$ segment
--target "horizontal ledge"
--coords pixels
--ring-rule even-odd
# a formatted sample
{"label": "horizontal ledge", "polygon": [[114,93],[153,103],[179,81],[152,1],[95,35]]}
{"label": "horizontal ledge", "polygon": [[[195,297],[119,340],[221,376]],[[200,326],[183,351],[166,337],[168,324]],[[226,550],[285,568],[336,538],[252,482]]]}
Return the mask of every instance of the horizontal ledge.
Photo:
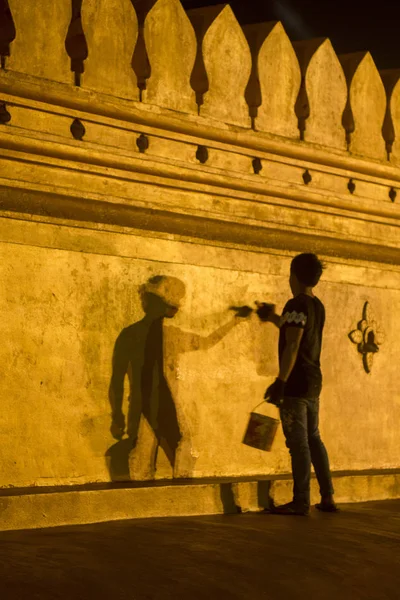
{"label": "horizontal ledge", "polygon": [[92,144],[86,147],[16,135],[4,131],[0,132],[0,160],[2,150],[10,151],[3,158],[29,164],[36,164],[61,167],[78,172],[90,169],[93,175],[99,174],[104,175],[106,168],[109,178],[136,180],[144,177],[143,182],[178,189],[199,189],[198,186],[208,186],[215,195],[226,195],[245,194],[249,197],[256,195],[263,196],[276,205],[283,201],[313,205],[317,209],[332,211],[345,211],[347,217],[366,218],[376,217],[400,222],[400,205],[391,203],[355,197],[347,198],[342,194],[334,194],[328,190],[286,183],[276,180],[264,179],[258,176],[242,173],[239,177],[230,172],[223,174],[214,169],[198,169],[194,166],[182,166],[151,156],[123,153],[108,154]]}
{"label": "horizontal ledge", "polygon": [[[1,98],[11,106],[17,106],[59,117],[74,119],[79,118],[84,124],[89,123],[117,130],[129,131],[133,135],[145,134],[151,138],[183,143],[195,147],[205,143],[203,139],[183,132],[171,131],[148,124],[138,123],[107,116],[70,109],[67,115],[63,106],[50,105],[41,101],[34,101],[7,94]],[[334,175],[345,178],[351,178],[384,186],[397,187],[397,181],[363,173],[357,173],[322,163],[318,164],[305,160],[290,157],[290,166],[305,169],[310,169],[315,172]],[[222,141],[207,139],[207,148],[231,154],[235,154],[251,159],[255,158],[254,149],[243,146],[230,144]],[[93,141],[81,140],[77,142],[70,137],[62,137],[63,143],[71,148],[83,147],[97,150],[101,149],[107,153],[112,148],[114,154],[126,157],[127,151],[115,146],[100,145]],[[288,165],[288,158],[283,154],[259,150],[256,157],[268,162]],[[39,139],[44,143],[54,141],[60,143],[60,137],[54,134],[42,132],[43,137],[39,138],[34,130],[25,129],[21,128],[21,137]],[[158,161],[177,165],[177,161],[154,155]],[[137,158],[140,153],[140,159],[147,159],[148,155],[135,151],[130,155]],[[206,172],[210,170],[209,164],[198,165],[199,170]],[[3,132],[10,130],[15,132],[13,125],[2,128]],[[279,137],[278,141],[290,141],[289,139]],[[270,135],[260,132],[253,132],[257,135]],[[184,115],[187,119],[192,119],[192,115]],[[144,105],[135,103],[136,108]],[[216,127],[211,122],[210,127]],[[150,150],[148,156],[152,156]]]}
{"label": "horizontal ledge", "polygon": [[328,149],[321,145],[312,145],[302,141],[283,138],[266,133],[233,126],[214,120],[206,119],[193,114],[180,113],[155,106],[120,99],[60,83],[44,80],[0,70],[0,93],[6,94],[58,106],[79,112],[83,111],[95,115],[182,134],[202,140],[209,140],[251,150],[255,153],[264,152],[317,164],[368,175],[400,183],[400,168],[390,164],[357,157],[343,151]]}
{"label": "horizontal ledge", "polygon": [[84,223],[100,223],[169,234],[174,234],[195,243],[196,239],[222,243],[227,247],[256,248],[260,251],[283,250],[287,252],[310,251],[324,255],[379,263],[400,264],[400,248],[379,245],[347,239],[341,239],[311,232],[305,233],[292,228],[266,222],[260,225],[225,220],[217,217],[213,218],[181,213],[176,209],[169,210],[117,204],[15,188],[0,187],[0,210],[30,215],[36,215],[78,221]]}
{"label": "horizontal ledge", "polygon": [[[49,486],[40,486],[0,488],[0,497],[19,496],[28,495],[62,493],[99,491],[112,490],[123,490],[144,488],[210,485],[223,485],[270,481],[268,482],[291,480],[293,476],[289,473],[280,473],[276,474],[257,474],[245,476],[219,477],[185,478],[138,481],[107,482],[67,485]],[[332,471],[332,477],[336,478],[349,477],[368,477],[394,475],[400,475],[400,468],[392,469],[343,470],[339,471]],[[316,478],[313,472],[311,477]]]}

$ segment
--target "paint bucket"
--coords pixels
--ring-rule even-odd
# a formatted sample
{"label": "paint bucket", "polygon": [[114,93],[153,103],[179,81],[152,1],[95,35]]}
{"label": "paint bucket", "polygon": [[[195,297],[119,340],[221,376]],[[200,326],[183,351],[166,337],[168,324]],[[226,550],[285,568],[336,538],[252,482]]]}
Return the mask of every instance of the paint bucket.
{"label": "paint bucket", "polygon": [[[279,420],[253,411],[250,414],[250,416],[246,432],[243,441],[244,444],[263,451],[270,451],[280,422]],[[256,408],[265,403],[261,403]]]}

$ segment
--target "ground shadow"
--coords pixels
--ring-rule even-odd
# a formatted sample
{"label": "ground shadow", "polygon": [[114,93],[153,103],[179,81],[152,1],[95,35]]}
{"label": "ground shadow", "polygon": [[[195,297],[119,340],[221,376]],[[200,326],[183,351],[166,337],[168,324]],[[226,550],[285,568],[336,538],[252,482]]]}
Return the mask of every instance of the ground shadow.
{"label": "ground shadow", "polygon": [[[242,512],[242,508],[240,505],[240,500],[237,496],[236,486],[236,482],[225,482],[220,484],[220,496],[223,508],[224,514],[237,514]],[[257,482],[257,503],[260,510],[270,511],[275,506],[271,494],[272,480],[261,480]]]}
{"label": "ground shadow", "polygon": [[272,484],[272,480],[262,480],[258,481],[257,490],[258,499],[258,503],[259,507],[267,511],[268,511],[274,508],[274,503],[273,499],[271,495]]}
{"label": "ground shadow", "polygon": [[220,496],[223,508],[224,514],[237,514],[242,512],[240,507],[237,503],[233,487],[233,483],[229,482],[225,483],[220,483]]}

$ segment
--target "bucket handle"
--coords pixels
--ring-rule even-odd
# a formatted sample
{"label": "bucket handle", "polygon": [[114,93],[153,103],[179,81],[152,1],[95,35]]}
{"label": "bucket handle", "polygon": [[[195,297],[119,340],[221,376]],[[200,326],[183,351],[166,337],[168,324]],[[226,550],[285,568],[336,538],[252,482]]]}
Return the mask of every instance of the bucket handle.
{"label": "bucket handle", "polygon": [[[266,403],[268,403],[264,400],[258,404],[251,410],[251,413],[253,413],[257,408]],[[279,410],[278,406],[277,408],[276,406],[277,410]]]}

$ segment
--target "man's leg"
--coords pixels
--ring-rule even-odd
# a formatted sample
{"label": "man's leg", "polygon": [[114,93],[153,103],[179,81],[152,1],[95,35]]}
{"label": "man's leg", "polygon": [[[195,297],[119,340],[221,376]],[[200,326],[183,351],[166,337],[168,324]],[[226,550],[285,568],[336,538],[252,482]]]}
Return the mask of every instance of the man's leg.
{"label": "man's leg", "polygon": [[311,455],[311,459],[320,488],[321,500],[321,505],[316,506],[319,508],[335,508],[333,497],[334,491],[332,483],[328,454],[324,444],[321,439],[319,429],[319,399],[312,399],[308,401],[307,421],[309,446]]}
{"label": "man's leg", "polygon": [[157,429],[156,434],[159,440],[160,445],[163,449],[174,472],[175,466],[176,452],[182,436],[179,426],[177,413],[174,401],[167,384],[160,389],[160,403],[157,418]]}
{"label": "man's leg", "polygon": [[[287,513],[282,507],[283,514],[308,514],[310,502],[310,477],[311,461],[310,450],[308,444],[307,421],[307,403],[303,399],[285,398],[284,402],[280,410],[280,414],[284,433],[286,440],[286,444],[289,449],[291,456],[293,479],[294,483],[293,488],[293,502],[288,505]],[[291,507],[295,510],[291,513]],[[277,510],[279,513],[279,506]]]}

